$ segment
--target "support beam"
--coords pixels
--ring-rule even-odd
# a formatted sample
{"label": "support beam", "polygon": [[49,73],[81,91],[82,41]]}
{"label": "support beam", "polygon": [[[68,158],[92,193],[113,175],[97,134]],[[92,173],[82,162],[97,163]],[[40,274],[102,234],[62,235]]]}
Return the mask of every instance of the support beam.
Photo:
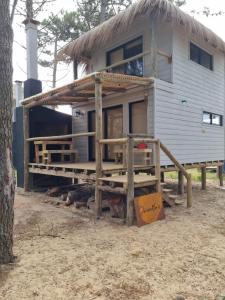
{"label": "support beam", "polygon": [[187,208],[191,208],[192,206],[192,200],[193,202],[192,197],[192,178],[191,174],[188,174],[187,181]]}
{"label": "support beam", "polygon": [[157,179],[157,182],[156,189],[159,194],[161,191],[161,174],[160,157],[160,142],[159,139],[155,145],[155,175]]}
{"label": "support beam", "polygon": [[101,184],[100,180],[98,179],[102,177],[102,145],[99,141],[103,139],[102,124],[102,84],[100,79],[96,78],[95,83],[95,108],[96,114],[95,112],[96,118],[96,139],[95,146],[96,152],[95,150],[96,156],[96,179],[95,196],[96,218],[100,217],[102,213],[102,191],[98,188]]}
{"label": "support beam", "polygon": [[152,19],[150,23],[150,29],[151,33],[150,46],[150,77],[157,77],[157,47],[156,30],[155,23],[153,19]]}
{"label": "support beam", "polygon": [[206,166],[202,167],[201,168],[201,186],[202,190],[206,190]]}
{"label": "support beam", "polygon": [[222,188],[223,185],[223,166],[218,166],[218,170],[219,184]]}
{"label": "support beam", "polygon": [[134,143],[133,138],[128,138],[127,147],[127,224],[128,226],[132,226],[134,222],[134,162],[133,153]]}
{"label": "support beam", "polygon": [[23,122],[24,140],[24,190],[25,192],[29,190],[29,156],[30,152],[28,138],[29,140],[29,109],[28,109],[24,107],[23,110]]}
{"label": "support beam", "polygon": [[178,193],[179,195],[183,195],[184,193],[184,177],[182,172],[180,170],[178,173]]}

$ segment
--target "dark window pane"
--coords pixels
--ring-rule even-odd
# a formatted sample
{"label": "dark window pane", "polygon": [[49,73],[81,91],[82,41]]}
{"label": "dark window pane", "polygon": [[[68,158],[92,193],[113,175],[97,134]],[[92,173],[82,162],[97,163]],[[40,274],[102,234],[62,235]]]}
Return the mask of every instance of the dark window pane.
{"label": "dark window pane", "polygon": [[143,76],[143,59],[141,58],[138,59],[130,62],[126,65],[126,74],[128,75]]}
{"label": "dark window pane", "polygon": [[211,70],[212,70],[212,56],[205,52],[206,51],[201,51],[200,60],[200,64],[205,67]]}
{"label": "dark window pane", "polygon": [[143,42],[142,44],[142,38],[141,38],[129,43],[125,45],[124,54],[124,59],[130,58],[139,54],[142,53],[143,50],[142,49],[143,47],[142,46]]}
{"label": "dark window pane", "polygon": [[190,43],[190,59],[195,62],[211,70],[213,70],[213,57],[212,55],[208,53],[204,50],[197,46],[192,43]]}
{"label": "dark window pane", "polygon": [[[135,40],[127,43],[107,53],[107,66],[109,66],[121,61],[127,59],[131,58],[143,52],[143,43],[142,38],[139,38]],[[122,65],[113,68],[109,70],[109,72],[120,73],[130,75],[139,76],[143,76],[143,58],[139,58],[139,59],[134,60]]]}
{"label": "dark window pane", "polygon": [[195,62],[197,63],[201,63],[199,61],[199,55],[200,57],[199,52],[199,48],[193,44],[191,42],[190,47],[190,59]]}

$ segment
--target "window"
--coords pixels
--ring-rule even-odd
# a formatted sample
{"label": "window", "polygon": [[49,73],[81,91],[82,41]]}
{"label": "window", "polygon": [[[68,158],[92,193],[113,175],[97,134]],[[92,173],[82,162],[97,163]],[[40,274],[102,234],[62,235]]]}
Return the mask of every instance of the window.
{"label": "window", "polygon": [[203,112],[203,123],[213,125],[219,126],[223,126],[223,116],[221,115],[216,114],[208,112]]}
{"label": "window", "polygon": [[213,70],[213,57],[212,55],[208,53],[204,50],[192,43],[190,43],[190,59],[195,62],[201,65],[210,70]]}
{"label": "window", "polygon": [[[141,37],[132,41],[120,46],[115,49],[112,50],[107,53],[107,66],[110,66],[123,60],[131,58],[143,52],[143,41],[142,37]],[[115,67],[110,70],[110,72],[119,73],[130,75],[138,76],[142,77],[143,75],[143,57],[136,59],[129,62],[125,64]]]}

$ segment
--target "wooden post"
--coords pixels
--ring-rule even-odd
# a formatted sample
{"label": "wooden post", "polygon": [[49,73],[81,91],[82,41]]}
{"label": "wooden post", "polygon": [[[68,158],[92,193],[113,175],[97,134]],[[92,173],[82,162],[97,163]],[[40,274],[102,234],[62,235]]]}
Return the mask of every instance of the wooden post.
{"label": "wooden post", "polygon": [[187,181],[187,208],[191,208],[192,206],[192,181],[191,174],[188,174]]}
{"label": "wooden post", "polygon": [[152,19],[150,23],[151,38],[150,43],[150,77],[157,77],[157,45],[156,32],[155,23],[153,19]]}
{"label": "wooden post", "polygon": [[180,171],[178,171],[178,193],[179,195],[183,195],[184,193],[184,177],[182,172]]}
{"label": "wooden post", "polygon": [[24,107],[23,110],[23,124],[24,142],[24,190],[25,192],[29,190],[29,170],[30,146],[29,141],[26,140],[29,139],[29,109],[28,109]]}
{"label": "wooden post", "polygon": [[127,224],[128,226],[132,226],[134,222],[134,172],[133,163],[134,165],[133,158],[133,153],[134,143],[133,138],[128,137],[127,148],[126,146],[127,150]]}
{"label": "wooden post", "polygon": [[157,183],[156,190],[157,192],[161,192],[161,173],[160,156],[160,141],[158,140],[155,144],[155,175],[157,179]]}
{"label": "wooden post", "polygon": [[102,84],[99,78],[96,78],[95,83],[95,98],[96,124],[96,133],[95,146],[96,152],[95,150],[96,162],[96,179],[95,196],[96,216],[96,217],[100,217],[102,212],[102,191],[97,187],[101,184],[99,180],[102,176],[102,146],[99,141],[103,138],[102,133]]}
{"label": "wooden post", "polygon": [[201,168],[201,182],[202,190],[206,190],[206,166],[202,167]]}
{"label": "wooden post", "polygon": [[222,188],[223,185],[223,166],[218,166],[218,170],[219,184]]}

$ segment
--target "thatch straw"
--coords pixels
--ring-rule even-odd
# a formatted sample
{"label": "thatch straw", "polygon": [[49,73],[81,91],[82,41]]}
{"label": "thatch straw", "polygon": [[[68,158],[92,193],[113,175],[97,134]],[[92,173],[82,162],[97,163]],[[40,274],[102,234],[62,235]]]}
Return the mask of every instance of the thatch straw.
{"label": "thatch straw", "polygon": [[139,0],[127,9],[121,12],[117,15],[106,21],[92,30],[86,33],[66,46],[59,52],[58,57],[59,60],[64,60],[70,58],[76,59],[79,62],[86,62],[91,56],[92,51],[107,44],[107,42],[119,33],[126,32],[130,27],[136,18],[143,15],[156,20],[171,22],[174,25],[181,26],[186,30],[187,34],[195,34],[198,39],[205,41],[209,43],[220,50],[225,51],[225,42],[213,32],[193,18],[171,3],[166,0]]}

